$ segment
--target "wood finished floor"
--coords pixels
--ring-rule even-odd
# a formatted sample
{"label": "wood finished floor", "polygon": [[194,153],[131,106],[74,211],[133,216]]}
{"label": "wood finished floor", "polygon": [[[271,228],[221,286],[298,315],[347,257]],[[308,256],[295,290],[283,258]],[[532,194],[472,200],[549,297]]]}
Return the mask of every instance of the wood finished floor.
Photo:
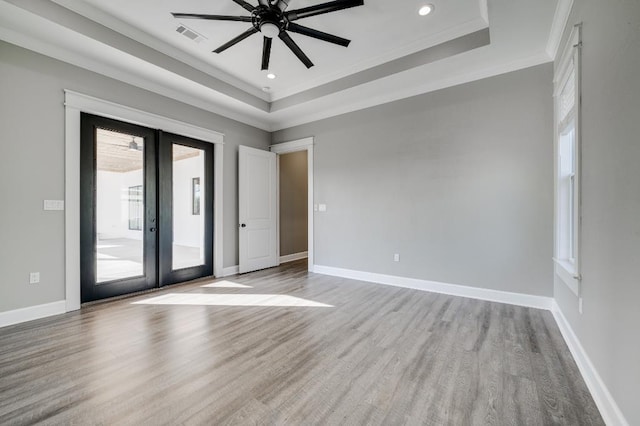
{"label": "wood finished floor", "polygon": [[[600,425],[604,424],[550,313],[545,311],[379,285],[307,273],[303,260],[277,268],[226,279],[246,288],[200,287],[207,283],[189,284],[131,298],[86,307],[81,311],[0,329],[0,424],[104,424],[171,425],[190,424],[392,425],[397,424],[457,425]],[[217,295],[287,295],[298,299],[256,297],[254,301],[270,304],[302,304],[306,301],[332,306],[243,306],[131,304],[164,295],[180,303],[197,303],[203,293],[202,303],[216,303]],[[245,299],[223,296],[223,303],[246,303]]]}

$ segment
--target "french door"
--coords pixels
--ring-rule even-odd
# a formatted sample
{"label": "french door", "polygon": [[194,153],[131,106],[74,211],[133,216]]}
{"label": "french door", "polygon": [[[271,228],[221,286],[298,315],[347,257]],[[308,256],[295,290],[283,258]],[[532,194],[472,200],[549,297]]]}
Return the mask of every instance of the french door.
{"label": "french door", "polygon": [[158,287],[213,274],[213,148],[211,144],[164,132],[89,114],[81,115],[81,301],[86,302]]}

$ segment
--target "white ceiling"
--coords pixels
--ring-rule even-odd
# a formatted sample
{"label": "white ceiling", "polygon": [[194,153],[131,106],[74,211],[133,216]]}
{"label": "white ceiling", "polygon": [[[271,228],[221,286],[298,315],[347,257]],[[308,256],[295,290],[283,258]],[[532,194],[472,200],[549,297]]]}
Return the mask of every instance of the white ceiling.
{"label": "white ceiling", "polygon": [[[294,33],[289,34],[316,65],[308,70],[279,39],[274,40],[270,70],[279,77],[273,81],[266,78],[267,72],[260,70],[263,37],[257,33],[220,54],[211,53],[214,49],[251,27],[251,23],[179,19],[174,19],[169,12],[178,12],[249,16],[248,12],[231,0],[202,0],[172,1],[140,0],[133,2],[129,0],[83,0],[83,2],[124,22],[163,42],[179,49],[259,89],[265,86],[271,86],[272,99],[277,99],[382,63],[428,47],[439,33],[463,26],[475,21],[477,25],[486,25],[482,20],[479,0],[434,1],[437,13],[423,18],[417,14],[419,1],[366,0],[365,5],[299,20],[296,23],[353,40],[348,49]],[[174,31],[179,24],[183,24],[204,36],[207,39],[197,44]],[[325,0],[291,0],[288,11],[321,3]]]}
{"label": "white ceiling", "polygon": [[[275,130],[497,74],[550,61],[555,52],[571,0],[364,0],[366,5],[300,20],[296,23],[353,40],[347,48],[291,33],[292,37],[316,65],[308,70],[279,39],[274,39],[269,71],[278,77],[269,81],[260,69],[262,36],[257,33],[220,54],[211,53],[214,49],[249,28],[250,23],[175,19],[169,12],[181,12],[247,16],[248,12],[230,0],[110,0],[36,0],[26,3],[19,0],[0,0],[0,38],[234,119],[268,130]],[[176,29],[181,23],[205,36],[205,40],[196,43],[177,33]],[[320,3],[325,0],[291,0],[288,11]],[[417,15],[418,6],[428,2],[435,5],[435,13],[425,17]],[[483,28],[488,28],[491,42],[463,41],[462,36],[481,38]]]}

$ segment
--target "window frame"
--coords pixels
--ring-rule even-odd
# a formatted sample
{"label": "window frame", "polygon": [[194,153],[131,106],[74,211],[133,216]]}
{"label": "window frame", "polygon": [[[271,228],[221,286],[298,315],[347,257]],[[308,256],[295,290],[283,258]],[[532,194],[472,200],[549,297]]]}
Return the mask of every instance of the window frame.
{"label": "window frame", "polygon": [[[130,186],[128,188],[128,230],[135,231],[142,231],[144,223],[144,189],[142,184]],[[135,217],[133,217],[135,212]]]}
{"label": "window frame", "polygon": [[191,181],[192,181],[191,193],[192,215],[196,216],[200,215],[201,195],[200,177],[193,177]]}
{"label": "window frame", "polygon": [[[580,297],[581,267],[581,223],[582,219],[581,210],[581,105],[581,23],[573,28],[554,71],[554,177],[555,183],[554,252],[555,272],[574,294]],[[572,148],[573,173],[563,175],[561,162],[562,138],[573,130]],[[573,107],[563,116],[561,102],[567,84],[573,74],[574,80],[574,100]],[[562,179],[571,178],[568,186]],[[566,199],[569,195],[568,207]]]}

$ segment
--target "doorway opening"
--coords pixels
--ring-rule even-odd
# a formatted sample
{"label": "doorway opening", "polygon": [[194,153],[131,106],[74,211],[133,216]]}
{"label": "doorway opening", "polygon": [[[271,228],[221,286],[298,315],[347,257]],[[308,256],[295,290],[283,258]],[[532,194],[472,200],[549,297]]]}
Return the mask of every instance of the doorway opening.
{"label": "doorway opening", "polygon": [[[314,140],[312,136],[307,138],[271,145],[270,150],[277,155],[277,171],[279,183],[278,210],[278,239],[279,259],[281,263],[307,258],[307,269],[313,273],[314,261],[314,190],[313,150]],[[306,221],[302,216],[306,214]],[[301,175],[306,174],[306,178]]]}
{"label": "doorway opening", "polygon": [[308,179],[307,152],[305,150],[278,154],[278,180],[279,224],[279,262],[284,263],[308,258]]}

